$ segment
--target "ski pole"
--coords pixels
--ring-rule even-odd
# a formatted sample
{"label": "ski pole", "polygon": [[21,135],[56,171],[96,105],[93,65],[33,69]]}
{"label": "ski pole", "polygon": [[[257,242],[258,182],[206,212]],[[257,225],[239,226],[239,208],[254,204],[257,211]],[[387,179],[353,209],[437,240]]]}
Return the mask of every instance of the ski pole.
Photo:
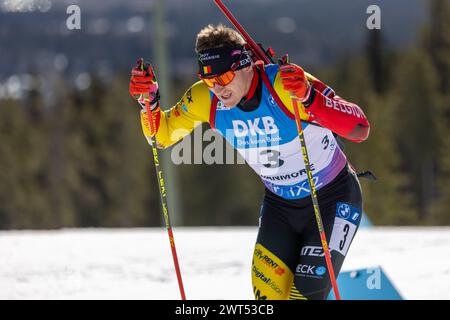
{"label": "ski pole", "polygon": [[[331,260],[331,257],[322,220],[315,186],[310,165],[309,157],[307,151],[306,144],[303,132],[297,99],[296,97],[291,96],[291,100],[293,105],[298,132],[299,139],[301,144],[302,153],[305,166],[310,187],[310,191],[316,220],[327,265],[329,272],[330,279],[336,299],[337,300],[341,300]],[[282,58],[281,63],[289,63],[287,54]]]}
{"label": "ski pole", "polygon": [[[330,279],[336,299],[337,300],[341,300],[335,276],[325,232],[320,212],[315,186],[313,179],[312,172],[305,142],[300,115],[296,98],[291,97],[295,115],[295,120],[297,125],[299,138],[304,162],[307,173],[313,207],[324,253]],[[219,8],[236,28],[244,38],[254,54],[254,59],[261,60],[266,64],[272,63],[273,50],[269,47],[268,53],[257,44],[253,40],[228,9],[223,3],[222,0],[213,0]]]}
{"label": "ski pole", "polygon": [[308,155],[301,122],[297,100],[293,97],[291,97],[291,102],[292,100],[298,130],[298,134],[301,146],[303,158],[307,174],[310,187],[311,198],[313,204],[314,212],[319,232],[327,266],[331,282],[336,299],[337,300],[341,300],[332,263],[327,240],[321,216],[315,185],[313,178]]}
{"label": "ski pole", "polygon": [[[171,250],[175,269],[180,292],[182,300],[186,300],[183,283],[176,250],[174,237],[170,221],[168,208],[166,194],[166,188],[165,184],[162,169],[159,160],[157,145],[155,135],[150,137],[153,154],[153,157],[159,189],[161,204],[162,209],[166,228],[168,233]],[[147,122],[151,131],[155,133],[153,121],[151,119],[150,97],[148,93],[144,93],[145,103],[145,107],[147,115]],[[144,64],[143,59],[139,59],[139,67],[144,71]],[[154,73],[152,70],[152,76],[154,80],[155,78]]]}

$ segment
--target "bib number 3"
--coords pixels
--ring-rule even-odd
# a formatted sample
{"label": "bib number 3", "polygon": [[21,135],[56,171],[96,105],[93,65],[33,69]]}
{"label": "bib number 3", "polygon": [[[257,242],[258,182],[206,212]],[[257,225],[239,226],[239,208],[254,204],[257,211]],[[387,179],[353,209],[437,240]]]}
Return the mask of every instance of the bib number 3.
{"label": "bib number 3", "polygon": [[348,224],[347,223],[344,227],[343,232],[344,230],[344,235],[343,240],[340,241],[339,245],[339,249],[342,250],[344,249],[345,244],[347,240],[347,238],[349,231],[350,228]]}
{"label": "bib number 3", "polygon": [[280,152],[276,150],[272,150],[268,149],[269,150],[263,150],[260,152],[260,156],[264,156],[266,157],[266,161],[262,161],[263,166],[267,168],[276,168],[281,167],[284,163],[284,162],[280,157]]}

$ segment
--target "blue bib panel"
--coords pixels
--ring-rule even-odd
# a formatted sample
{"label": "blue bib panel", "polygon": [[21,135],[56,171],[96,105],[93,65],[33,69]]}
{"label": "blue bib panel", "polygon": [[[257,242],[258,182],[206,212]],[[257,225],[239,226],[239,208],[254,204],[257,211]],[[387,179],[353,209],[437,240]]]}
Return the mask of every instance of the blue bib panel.
{"label": "blue bib panel", "polygon": [[[219,100],[215,114],[215,127],[255,171],[261,178],[266,187],[274,193],[286,199],[300,199],[310,195],[310,189],[302,154],[296,122],[287,115],[278,105],[265,85],[263,83],[261,103],[254,111],[244,111],[237,107],[229,108],[224,107]],[[317,190],[331,182],[344,167],[347,161],[345,156],[339,147],[335,138],[330,130],[313,124],[302,122],[303,130],[315,184]],[[278,70],[278,65],[267,65],[265,71],[272,86]]]}

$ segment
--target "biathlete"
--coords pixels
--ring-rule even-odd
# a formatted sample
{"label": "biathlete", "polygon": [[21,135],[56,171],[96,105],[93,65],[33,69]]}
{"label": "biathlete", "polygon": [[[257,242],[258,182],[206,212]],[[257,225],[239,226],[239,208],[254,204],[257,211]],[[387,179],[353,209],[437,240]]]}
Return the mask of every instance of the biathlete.
{"label": "biathlete", "polygon": [[[209,25],[198,33],[196,40],[200,80],[191,86],[177,104],[169,110],[162,112],[159,103],[158,85],[151,66],[133,69],[130,84],[130,93],[144,107],[141,113],[141,122],[145,136],[150,143],[150,137],[155,137],[159,148],[165,148],[174,144],[187,135],[200,123],[207,122],[225,138],[242,156],[261,178],[265,188],[251,270],[254,295],[256,299],[326,299],[331,289],[331,285],[313,209],[310,192],[291,100],[292,95],[300,102],[300,115],[324,227],[329,245],[334,272],[337,276],[360,223],[362,214],[362,193],[358,179],[336,139],[336,135],[358,143],[368,138],[370,125],[360,107],[339,97],[331,88],[295,64],[273,65],[264,65],[253,62],[241,35],[234,30],[222,25]],[[151,97],[151,116],[145,112],[144,94]],[[153,132],[148,124],[148,120],[153,122]]]}

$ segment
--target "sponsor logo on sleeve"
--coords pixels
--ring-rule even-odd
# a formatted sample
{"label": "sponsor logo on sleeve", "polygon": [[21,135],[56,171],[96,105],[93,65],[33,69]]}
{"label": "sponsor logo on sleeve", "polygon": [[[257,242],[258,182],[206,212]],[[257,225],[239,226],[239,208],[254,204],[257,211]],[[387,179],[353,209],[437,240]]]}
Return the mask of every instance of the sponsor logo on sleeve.
{"label": "sponsor logo on sleeve", "polygon": [[327,271],[326,267],[322,266],[309,265],[305,264],[298,264],[296,270],[296,276],[308,277],[315,278],[323,278],[323,276],[326,272]]}

